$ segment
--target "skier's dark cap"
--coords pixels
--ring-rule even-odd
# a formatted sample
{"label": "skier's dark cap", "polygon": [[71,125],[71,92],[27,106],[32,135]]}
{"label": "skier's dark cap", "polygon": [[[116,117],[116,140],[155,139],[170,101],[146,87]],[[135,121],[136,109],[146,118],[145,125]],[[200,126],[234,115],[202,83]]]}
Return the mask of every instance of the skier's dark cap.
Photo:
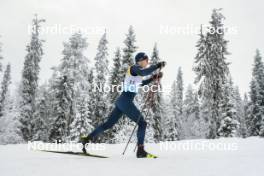
{"label": "skier's dark cap", "polygon": [[144,52],[140,52],[136,54],[138,55],[135,56],[135,61],[136,63],[143,60],[148,59],[148,57]]}

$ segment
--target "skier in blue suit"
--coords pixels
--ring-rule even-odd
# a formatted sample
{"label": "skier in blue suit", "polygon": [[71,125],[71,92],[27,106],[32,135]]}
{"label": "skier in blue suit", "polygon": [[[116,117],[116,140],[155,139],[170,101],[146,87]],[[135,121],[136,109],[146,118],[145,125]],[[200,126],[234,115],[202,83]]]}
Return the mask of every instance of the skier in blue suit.
{"label": "skier in blue suit", "polygon": [[99,126],[92,132],[86,137],[81,137],[81,141],[83,145],[83,152],[86,153],[85,145],[90,142],[94,141],[96,136],[101,133],[110,128],[115,124],[116,124],[123,114],[124,114],[133,121],[137,123],[138,127],[137,136],[137,158],[156,157],[148,153],[144,149],[144,141],[146,128],[147,124],[143,117],[141,113],[138,109],[133,102],[134,98],[136,95],[140,86],[146,85],[153,81],[162,77],[162,73],[152,75],[149,79],[143,80],[142,77],[144,76],[151,75],[155,71],[164,67],[166,63],[165,62],[161,62],[152,65],[148,67],[148,57],[145,53],[141,52],[136,55],[135,60],[135,65],[129,67],[124,81],[124,89],[123,91],[116,101],[114,110],[110,114],[107,121]]}

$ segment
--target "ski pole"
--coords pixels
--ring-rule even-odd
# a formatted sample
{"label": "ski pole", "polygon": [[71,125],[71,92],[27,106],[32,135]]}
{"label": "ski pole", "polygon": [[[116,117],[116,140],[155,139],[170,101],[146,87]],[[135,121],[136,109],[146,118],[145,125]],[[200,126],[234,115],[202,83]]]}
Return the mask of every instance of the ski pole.
{"label": "ski pole", "polygon": [[[145,118],[147,118],[150,110],[152,107],[154,103],[154,93],[152,90],[151,93],[150,105],[147,112],[145,116]],[[156,85],[159,86],[160,80],[159,76],[156,82]],[[137,145],[135,145],[134,152],[136,151]],[[161,70],[159,70],[158,75],[160,71]]]}
{"label": "ski pole", "polygon": [[[124,155],[131,140],[133,135],[134,135],[134,133],[137,127],[137,123],[138,125],[140,118],[141,120],[141,116],[139,116],[136,122],[136,125],[135,125],[131,134],[128,141],[122,154],[123,155]],[[144,103],[143,107],[146,106],[147,102],[148,102],[148,100],[150,97],[152,98],[154,94],[154,92],[150,91],[149,93],[148,91],[147,98]],[[150,108],[149,107],[145,118],[148,116]],[[161,69],[159,69],[158,74],[159,74]],[[159,76],[157,80],[159,81]],[[151,96],[150,95],[151,93]]]}
{"label": "ski pole", "polygon": [[[126,144],[125,148],[122,154],[123,155],[124,155],[131,140],[137,126],[135,124],[135,127],[134,127],[132,132],[127,143]],[[146,103],[150,96],[149,97],[149,93],[148,93],[145,101],[143,107],[147,106],[146,105]],[[140,119],[140,117],[138,118],[136,123],[138,124],[138,123]]]}

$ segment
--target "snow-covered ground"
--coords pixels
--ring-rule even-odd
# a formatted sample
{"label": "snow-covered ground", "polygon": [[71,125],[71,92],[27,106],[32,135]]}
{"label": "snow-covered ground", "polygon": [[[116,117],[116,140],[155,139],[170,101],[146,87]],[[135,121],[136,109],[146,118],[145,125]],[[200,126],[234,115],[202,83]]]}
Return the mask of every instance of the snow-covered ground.
{"label": "snow-covered ground", "polygon": [[123,157],[121,154],[125,144],[109,144],[102,147],[106,149],[98,151],[93,151],[93,153],[106,155],[110,157],[105,159],[79,156],[57,154],[53,153],[47,153],[34,150],[28,150],[28,145],[24,144],[16,145],[4,145],[0,146],[0,176],[87,176],[91,175],[96,176],[112,175],[117,176],[136,176],[140,175],[147,176],[162,176],[217,176],[260,176],[264,174],[264,139],[253,137],[252,138],[242,139],[233,138],[228,139],[206,140],[188,140],[157,144],[146,144],[146,150],[160,157],[157,159],[137,159],[133,150],[135,144],[131,144],[127,154]]}

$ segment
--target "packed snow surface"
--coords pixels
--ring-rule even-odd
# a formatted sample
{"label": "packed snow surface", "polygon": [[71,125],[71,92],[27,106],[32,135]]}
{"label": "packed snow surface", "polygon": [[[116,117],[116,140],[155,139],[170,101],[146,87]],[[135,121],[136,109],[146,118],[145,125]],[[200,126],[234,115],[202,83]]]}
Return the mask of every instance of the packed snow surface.
{"label": "packed snow surface", "polygon": [[[0,145],[0,175],[3,176],[104,176],[108,175],[121,176],[174,176],[249,176],[261,176],[264,172],[264,139],[255,137],[245,139],[235,138],[223,138],[215,140],[187,140],[171,142],[167,142],[158,144],[146,144],[146,150],[151,153],[158,155],[159,159],[137,159],[133,150],[136,144],[130,144],[128,151],[123,157],[122,153],[125,144],[102,144],[92,149],[91,153],[104,155],[110,158],[96,158],[43,152],[33,149],[33,145],[24,144],[14,145]],[[46,146],[38,145],[41,147],[48,147]]]}

